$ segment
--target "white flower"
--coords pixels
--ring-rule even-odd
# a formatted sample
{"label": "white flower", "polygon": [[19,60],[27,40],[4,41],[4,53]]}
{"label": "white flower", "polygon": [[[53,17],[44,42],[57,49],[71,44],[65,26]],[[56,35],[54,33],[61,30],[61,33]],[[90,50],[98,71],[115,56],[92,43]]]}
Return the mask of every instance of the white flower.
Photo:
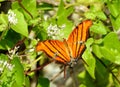
{"label": "white flower", "polygon": [[6,66],[11,72],[12,70],[15,65],[13,65],[9,63],[8,62]]}
{"label": "white flower", "polygon": [[5,67],[7,65],[7,61],[4,61],[3,63],[3,67]]}
{"label": "white flower", "polygon": [[56,39],[64,35],[64,34],[59,31],[63,29],[67,26],[65,24],[59,27],[56,25],[54,25],[50,24],[47,29],[48,36],[54,38],[52,39]]}
{"label": "white flower", "polygon": [[61,28],[65,28],[66,26],[64,23],[61,27]]}
{"label": "white flower", "polygon": [[48,16],[50,15],[46,14],[43,16],[45,21],[48,21],[46,20],[50,17]]}
{"label": "white flower", "polygon": [[12,70],[14,66],[14,65],[11,64],[4,60],[0,60],[0,73],[2,73],[5,68],[6,68],[11,71],[12,71]]}
{"label": "white flower", "polygon": [[16,47],[15,45],[15,48],[11,50],[8,50],[9,54],[8,57],[11,59],[13,59],[13,56],[18,54],[15,52],[18,50],[19,46]]}
{"label": "white flower", "polygon": [[11,22],[9,23],[14,25],[17,24],[18,20],[17,21],[16,15],[13,11],[9,10],[8,13],[8,21]]}

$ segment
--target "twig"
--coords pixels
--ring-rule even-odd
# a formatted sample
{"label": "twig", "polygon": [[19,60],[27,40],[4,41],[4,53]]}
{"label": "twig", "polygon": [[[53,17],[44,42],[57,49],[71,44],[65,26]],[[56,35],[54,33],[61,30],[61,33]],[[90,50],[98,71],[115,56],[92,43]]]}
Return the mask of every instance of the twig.
{"label": "twig", "polygon": [[55,60],[53,60],[49,62],[33,70],[29,71],[25,71],[25,75],[27,75],[32,72],[34,72],[40,70],[46,66],[54,61]]}

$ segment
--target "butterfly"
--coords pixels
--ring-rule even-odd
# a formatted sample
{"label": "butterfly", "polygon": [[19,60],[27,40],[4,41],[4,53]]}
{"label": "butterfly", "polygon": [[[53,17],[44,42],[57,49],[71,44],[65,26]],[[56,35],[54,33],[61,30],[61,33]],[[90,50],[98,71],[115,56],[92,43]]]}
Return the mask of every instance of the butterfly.
{"label": "butterfly", "polygon": [[85,43],[87,39],[89,36],[89,29],[92,24],[92,21],[90,20],[86,20],[84,21],[74,28],[74,29],[69,36],[67,40],[65,39],[62,40],[64,41],[54,40],[47,40],[38,42],[37,47],[36,45],[36,50],[37,52],[40,51],[46,52],[44,53],[47,55],[58,63],[63,64],[65,66],[73,67],[76,63],[77,65],[77,62],[80,58],[85,49]]}

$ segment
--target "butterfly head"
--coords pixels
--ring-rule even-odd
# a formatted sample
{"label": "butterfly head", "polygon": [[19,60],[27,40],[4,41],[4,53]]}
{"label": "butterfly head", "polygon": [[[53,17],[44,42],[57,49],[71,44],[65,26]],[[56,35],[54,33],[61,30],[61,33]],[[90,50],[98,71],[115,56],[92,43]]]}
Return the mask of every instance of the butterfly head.
{"label": "butterfly head", "polygon": [[78,60],[77,58],[71,58],[70,62],[68,64],[69,67],[71,68],[75,67],[73,66],[76,65]]}

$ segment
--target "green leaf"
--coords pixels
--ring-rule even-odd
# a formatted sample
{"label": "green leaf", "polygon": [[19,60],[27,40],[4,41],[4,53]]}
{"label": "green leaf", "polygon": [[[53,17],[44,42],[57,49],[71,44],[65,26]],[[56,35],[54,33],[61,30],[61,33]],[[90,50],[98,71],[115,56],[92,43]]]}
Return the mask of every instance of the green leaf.
{"label": "green leaf", "polygon": [[90,47],[93,47],[91,48],[93,53],[99,58],[102,58],[103,56],[100,51],[100,46],[103,42],[103,39],[97,39],[99,40],[94,40],[94,44]]}
{"label": "green leaf", "polygon": [[[73,7],[69,7],[71,8],[66,9],[63,11],[61,12],[63,13],[57,14],[57,21],[58,25],[65,24],[63,23],[70,22],[67,18],[73,11]],[[64,18],[64,22],[63,20]]]}
{"label": "green leaf", "polygon": [[[95,82],[96,86],[95,87],[107,87],[109,80],[109,73],[111,73],[107,71],[107,69],[103,64],[103,63],[101,63],[97,58],[96,61],[96,70],[95,75],[96,77]],[[103,61],[105,59],[100,59]],[[103,62],[105,63],[107,62]],[[103,85],[104,85],[105,86],[103,86]]]}
{"label": "green leaf", "polygon": [[[68,19],[67,18],[73,11],[73,7],[70,7],[65,9],[64,7],[63,0],[61,0],[60,4],[58,8],[57,15],[58,25],[64,24],[63,23],[63,21],[65,23]],[[64,18],[64,21],[63,20]]]}
{"label": "green leaf", "polygon": [[70,7],[65,9],[65,13],[63,13],[64,17],[66,17],[66,18],[73,13],[74,9],[73,7]]}
{"label": "green leaf", "polygon": [[48,33],[47,35],[47,29],[49,25],[48,21],[45,21],[41,23],[42,27],[38,27],[40,28],[36,27],[34,29],[36,32],[38,38],[42,41],[42,40],[46,40],[48,36],[47,37]]}
{"label": "green leaf", "polygon": [[64,39],[62,38],[68,38],[68,37],[72,31],[73,24],[71,24],[73,23],[67,20],[64,20],[66,21],[62,24],[65,25],[65,28],[60,30],[60,33],[63,34],[63,37],[60,38]]}
{"label": "green leaf", "polygon": [[95,59],[92,55],[90,51],[90,49],[86,49],[83,55],[82,56],[82,57],[87,64],[85,64],[85,67],[88,72],[91,76],[91,77],[95,79]]}
{"label": "green leaf", "polygon": [[25,87],[30,87],[30,81],[28,76],[26,76],[25,79]]}
{"label": "green leaf", "polygon": [[91,53],[91,49],[90,46],[93,42],[93,41],[92,37],[91,39],[88,39],[86,43],[87,48],[82,56],[83,60],[88,64],[85,64],[85,67],[90,75],[91,75],[91,77],[95,79],[95,59]]}
{"label": "green leaf", "polygon": [[91,6],[90,7],[89,11],[85,12],[85,16],[87,19],[91,19],[95,20],[96,18],[96,17],[103,20],[106,20],[106,17],[102,10],[103,4],[102,5],[103,1],[101,4],[101,1],[97,0],[98,1],[95,1],[99,3],[96,3],[95,4],[94,1],[95,0],[88,0],[91,1],[92,4],[93,2],[94,4],[89,5]]}
{"label": "green leaf", "polygon": [[10,31],[7,31],[5,37],[4,35],[4,39],[3,37],[2,40],[0,42],[0,49],[7,50],[13,47],[21,38],[20,34],[19,34],[12,30],[8,30]]}
{"label": "green leaf", "polygon": [[[12,9],[17,9],[23,13],[28,20],[32,19],[32,17],[35,18],[39,14],[37,13],[37,9],[36,9],[36,0],[22,0],[21,4],[24,6],[22,7],[19,4],[18,1],[12,3]],[[25,10],[25,9],[27,9]],[[24,8],[23,8],[24,7]],[[27,11],[26,10],[27,10]],[[31,14],[31,15],[30,15]],[[31,17],[32,16],[32,17]]]}
{"label": "green leaf", "polygon": [[61,0],[60,3],[59,8],[58,6],[57,16],[61,15],[64,11],[65,11],[64,6],[63,0]]}
{"label": "green leaf", "polygon": [[103,56],[100,51],[100,46],[98,45],[92,45],[92,50],[95,55],[99,58],[102,58]]}
{"label": "green leaf", "polygon": [[120,11],[119,7],[120,9],[120,5],[119,1],[115,0],[117,1],[115,1],[111,3],[108,1],[107,5],[109,9],[111,15],[115,17],[117,17],[119,15]]}
{"label": "green leaf", "polygon": [[[73,11],[73,7],[70,7],[65,9],[64,6],[63,0],[61,0],[57,13],[57,22],[58,26],[66,25],[65,26],[65,28],[60,30],[60,33],[64,35],[65,36],[60,38],[68,38],[68,36],[72,30],[73,24],[69,19],[68,21],[68,17]],[[56,20],[55,18],[53,21]],[[64,18],[64,22],[63,20]]]}
{"label": "green leaf", "polygon": [[105,35],[107,33],[106,28],[100,20],[99,22],[94,24],[94,25],[91,26],[90,31],[92,31],[99,34]]}
{"label": "green leaf", "polygon": [[100,39],[95,39],[94,42],[96,44],[102,44],[103,43],[103,39],[102,38]]}
{"label": "green leaf", "polygon": [[107,18],[103,11],[98,11],[96,12],[95,12],[97,17],[102,20],[106,20]]}
{"label": "green leaf", "polygon": [[40,3],[37,7],[38,9],[43,10],[49,10],[53,9],[54,6],[51,4],[43,2],[44,3]]}
{"label": "green leaf", "polygon": [[[5,50],[6,50],[10,49],[13,45],[14,44],[10,41],[5,39],[3,40],[1,40],[0,43],[0,49]],[[6,45],[6,43],[7,43],[7,44]]]}
{"label": "green leaf", "polygon": [[81,83],[79,87],[95,87],[94,82],[90,76],[86,71],[82,71],[84,72],[81,72],[78,76],[80,80]]}
{"label": "green leaf", "polygon": [[89,38],[86,43],[87,48],[91,47],[89,46],[92,45],[94,41],[93,38]]}
{"label": "green leaf", "polygon": [[102,56],[103,55],[105,59],[109,60],[114,63],[119,64],[120,64],[120,60],[119,56],[120,58],[120,54],[117,50],[111,49],[111,50],[105,47],[101,47],[100,51],[101,49],[101,52]]}
{"label": "green leaf", "polygon": [[112,24],[113,29],[117,30],[116,23],[115,22],[115,18],[111,15],[109,16]]}
{"label": "green leaf", "polygon": [[[105,59],[109,60],[114,63],[119,64],[120,64],[120,57],[119,59],[120,55],[120,42],[116,33],[112,32],[110,33],[104,38],[103,43],[104,41],[104,46],[102,47],[100,47],[101,53],[103,55]],[[114,42],[114,43],[113,44],[113,42]]]}
{"label": "green leaf", "polygon": [[116,20],[113,16],[110,16],[110,21],[111,19],[113,29],[115,30],[119,30],[120,28],[120,23],[119,25],[120,21],[120,14],[117,18],[116,16]]}
{"label": "green leaf", "polygon": [[14,1],[11,6],[13,10],[16,9],[21,9],[21,7],[19,5],[18,1]]}
{"label": "green leaf", "polygon": [[112,25],[116,27],[115,29],[118,30],[120,29],[120,23],[119,25],[120,21],[120,15],[116,18],[115,23],[115,25]]}
{"label": "green leaf", "polygon": [[15,75],[14,76],[16,82],[14,83],[18,86],[16,87],[22,87],[23,86],[24,78],[24,69],[21,63],[20,62],[19,58],[18,57],[14,57],[13,61],[12,59],[12,64],[15,65],[14,68]]}
{"label": "green leaf", "polygon": [[[33,17],[33,18],[37,16],[38,15],[36,7],[36,0],[22,0],[22,3],[23,5],[27,10]],[[31,19],[30,15],[24,10],[23,11],[24,13],[26,18],[29,19]]]}
{"label": "green leaf", "polygon": [[13,25],[12,23],[11,27],[13,30],[27,37],[28,37],[28,28],[26,27],[28,27],[26,22],[22,13],[17,10],[13,10],[13,11],[16,15],[17,21],[18,19],[17,24]]}
{"label": "green leaf", "polygon": [[[63,30],[59,31],[64,34],[64,38],[68,38],[68,36],[71,32],[72,31],[73,23],[67,19],[69,15],[73,12],[73,7],[71,7],[69,8],[64,10],[64,12],[63,12],[59,15],[58,16],[57,24],[61,26],[64,25],[65,25],[65,28]],[[64,18],[64,22],[63,20]]]}
{"label": "green leaf", "polygon": [[93,12],[87,11],[89,12],[87,12],[84,14],[87,19],[95,19],[96,18],[96,14]]}
{"label": "green leaf", "polygon": [[8,56],[4,54],[0,54],[0,60],[7,61],[8,60]]}
{"label": "green leaf", "polygon": [[112,48],[118,50],[120,53],[120,42],[116,33],[112,32],[108,34],[103,40],[103,42],[105,46],[106,47],[110,49]]}
{"label": "green leaf", "polygon": [[[12,67],[13,66],[10,62],[8,56],[9,55],[1,54],[0,55],[0,78],[1,82],[0,83],[0,87],[14,87],[12,85],[14,82],[14,76],[13,78],[14,74]],[[2,71],[2,69],[3,69],[3,70]]]}
{"label": "green leaf", "polygon": [[47,32],[46,34],[45,29],[43,29],[39,31],[37,36],[39,36],[37,37],[41,39],[39,40],[46,40],[47,36]]}
{"label": "green leaf", "polygon": [[39,77],[38,82],[38,83],[37,87],[50,87],[49,84],[50,86],[50,82],[47,78]]}
{"label": "green leaf", "polygon": [[0,14],[0,31],[1,31],[5,30],[8,26],[7,27],[8,24],[7,15],[3,14]]}

